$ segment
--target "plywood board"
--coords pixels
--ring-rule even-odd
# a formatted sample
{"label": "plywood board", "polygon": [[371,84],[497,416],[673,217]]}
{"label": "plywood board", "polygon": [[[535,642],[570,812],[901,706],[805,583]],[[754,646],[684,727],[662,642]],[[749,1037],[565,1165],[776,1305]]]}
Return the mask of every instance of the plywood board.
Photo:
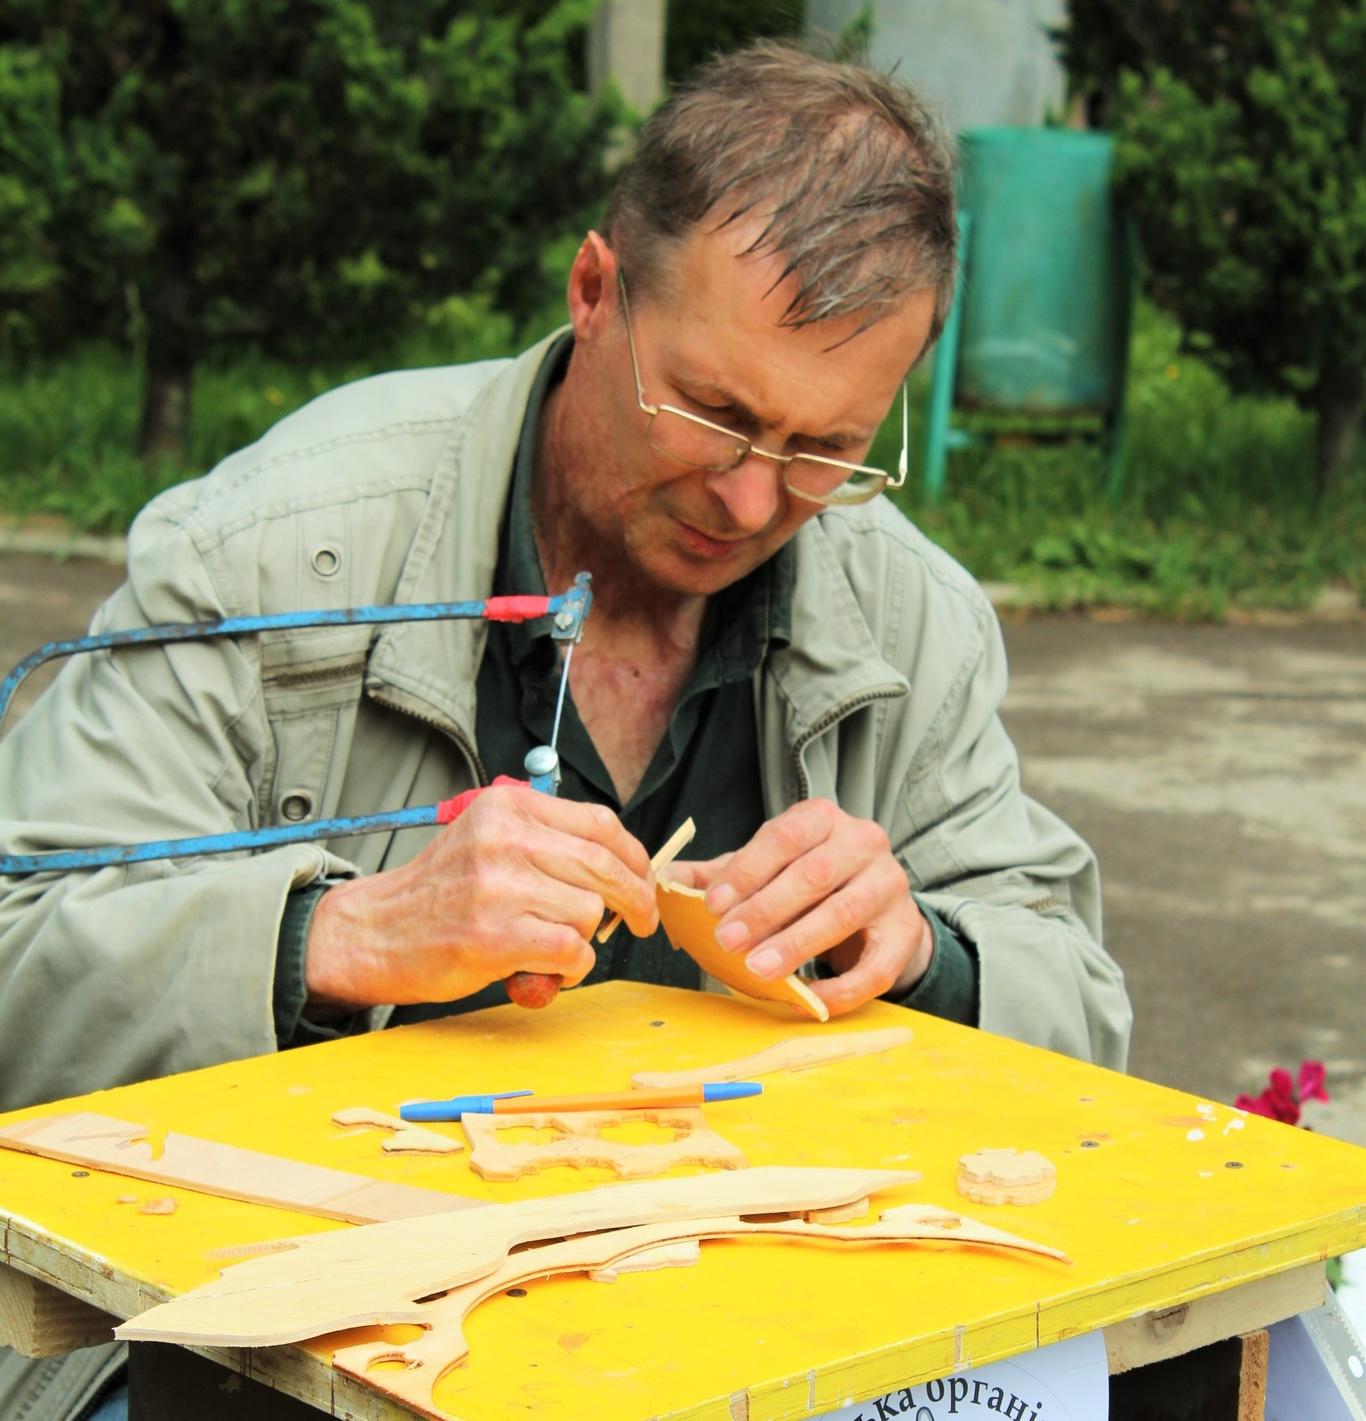
{"label": "plywood board", "polygon": [[609,1185],[598,1189],[299,1238],[293,1251],[245,1260],[212,1281],[121,1325],[116,1334],[126,1340],[261,1346],[302,1340],[335,1330],[374,1323],[420,1322],[424,1314],[416,1301],[489,1274],[517,1245],[574,1234],[669,1220],[795,1212],[834,1206],[915,1179],[903,1171],[770,1166],[687,1178]]}
{"label": "plywood board", "polygon": [[480,1200],[378,1180],[173,1132],[150,1132],[147,1126],[90,1111],[26,1119],[0,1128],[1,1146],[92,1168],[223,1197],[260,1203],[352,1223],[368,1223],[410,1218],[465,1209],[480,1204]]}
{"label": "plywood board", "polygon": [[637,1088],[669,1088],[699,1084],[741,1081],[780,1071],[800,1071],[883,1052],[912,1042],[915,1032],[909,1027],[891,1027],[874,1031],[829,1033],[823,1032],[789,1038],[749,1055],[705,1066],[666,1072],[642,1071],[632,1075],[632,1085]]}
{"label": "plywood board", "polygon": [[656,897],[662,924],[671,943],[688,954],[704,971],[733,990],[746,996],[790,1005],[803,1015],[824,1022],[830,1017],[825,1003],[795,975],[774,979],[759,977],[746,966],[744,953],[728,951],[720,946],[715,935],[718,919],[706,909],[704,892],[667,880],[657,882]]}

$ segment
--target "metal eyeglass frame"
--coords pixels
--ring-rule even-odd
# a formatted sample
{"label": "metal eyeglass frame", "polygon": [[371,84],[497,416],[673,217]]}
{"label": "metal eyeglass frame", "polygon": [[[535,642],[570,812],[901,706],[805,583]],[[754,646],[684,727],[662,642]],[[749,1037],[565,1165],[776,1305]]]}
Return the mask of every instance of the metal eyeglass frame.
{"label": "metal eyeglass frame", "polygon": [[[882,469],[804,453],[790,455],[778,454],[759,448],[749,439],[733,430],[668,403],[652,404],[644,399],[629,303],[623,269],[618,265],[617,279],[622,301],[638,406],[649,418],[651,426],[661,411],[680,417],[693,424],[722,435],[735,442],[738,454],[731,462],[723,464],[694,464],[669,450],[660,448],[651,441],[651,447],[680,463],[712,472],[724,472],[737,467],[753,454],[783,465],[784,487],[795,497],[825,506],[847,506],[870,501],[889,488],[901,488],[908,474],[908,381],[902,383],[902,445],[895,477]],[[847,475],[866,475],[880,482],[867,490],[857,490],[853,496],[818,495],[793,487],[788,478],[789,465],[798,460],[843,471]]]}

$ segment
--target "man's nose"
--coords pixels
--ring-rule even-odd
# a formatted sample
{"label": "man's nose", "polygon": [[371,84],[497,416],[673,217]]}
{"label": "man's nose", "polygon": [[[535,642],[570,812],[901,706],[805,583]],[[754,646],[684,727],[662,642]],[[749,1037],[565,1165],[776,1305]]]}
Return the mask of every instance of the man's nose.
{"label": "man's nose", "polygon": [[751,451],[739,464],[724,472],[712,474],[707,481],[708,488],[724,505],[733,528],[738,532],[753,534],[770,525],[778,514],[784,491],[782,463],[758,451]]}

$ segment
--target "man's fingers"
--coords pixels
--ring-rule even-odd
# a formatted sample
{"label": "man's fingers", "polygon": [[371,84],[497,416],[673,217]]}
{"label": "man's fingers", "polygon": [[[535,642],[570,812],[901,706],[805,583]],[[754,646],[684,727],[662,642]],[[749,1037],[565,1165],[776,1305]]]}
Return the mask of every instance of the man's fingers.
{"label": "man's fingers", "polygon": [[528,861],[547,879],[590,892],[597,907],[585,935],[590,936],[600,922],[605,908],[621,914],[636,936],[649,935],[657,925],[658,917],[652,878],[644,878],[630,871],[611,849],[602,844],[548,831],[529,848]]}
{"label": "man's fingers", "polygon": [[596,955],[586,937],[561,921],[549,921],[527,913],[517,924],[516,970],[562,976],[565,988],[575,986],[591,971],[596,961]]}
{"label": "man's fingers", "polygon": [[485,800],[500,792],[516,797],[511,800],[519,813],[570,837],[598,843],[614,854],[630,872],[644,878],[650,874],[650,858],[643,845],[625,829],[617,815],[609,807],[561,798],[516,786],[489,790]]}
{"label": "man's fingers", "polygon": [[825,1002],[832,1016],[844,1014],[888,992],[895,986],[909,956],[907,945],[899,941],[896,934],[887,931],[880,926],[869,932],[863,953],[847,971],[833,978],[818,980],[808,983],[812,991]]}
{"label": "man's fingers", "polygon": [[[768,978],[777,978],[795,971],[808,960],[837,946],[865,928],[888,907],[887,886],[877,868],[869,867],[839,890],[775,931],[748,938],[751,947],[745,960],[751,971]],[[723,924],[716,934],[724,947],[729,924]],[[783,901],[793,901],[790,890]],[[781,878],[773,889],[781,887]],[[751,916],[746,904],[746,918]]]}
{"label": "man's fingers", "polygon": [[764,824],[747,844],[735,853],[707,891],[706,906],[714,916],[723,917],[733,906],[750,898],[793,862],[829,839],[844,816],[834,804],[823,799],[801,802]]}
{"label": "man's fingers", "polygon": [[702,861],[676,860],[660,869],[659,877],[695,890],[705,890],[715,877],[734,857],[734,853],[726,853],[710,860]]}
{"label": "man's fingers", "polygon": [[811,989],[824,1000],[833,1016],[849,1012],[866,1002],[896,989],[906,990],[928,970],[933,953],[933,933],[917,906],[909,901],[881,917],[847,946],[855,954],[850,961],[842,952],[835,955],[846,958],[837,977],[810,982]]}
{"label": "man's fingers", "polygon": [[[493,787],[477,800],[461,821],[472,838],[474,851],[503,859],[513,853],[547,879],[598,894],[597,912],[585,932],[588,937],[601,918],[604,904],[622,914],[636,935],[648,935],[658,924],[649,857],[637,839],[625,830],[616,814],[605,806],[563,800],[518,786]],[[580,927],[579,916],[567,920]]]}

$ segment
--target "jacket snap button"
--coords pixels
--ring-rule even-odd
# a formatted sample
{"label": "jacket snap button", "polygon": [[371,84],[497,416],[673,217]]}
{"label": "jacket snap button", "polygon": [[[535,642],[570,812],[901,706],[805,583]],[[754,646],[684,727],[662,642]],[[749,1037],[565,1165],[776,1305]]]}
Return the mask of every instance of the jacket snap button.
{"label": "jacket snap button", "polygon": [[320,546],[313,551],[310,558],[310,562],[313,569],[319,576],[330,577],[336,574],[341,564],[340,552],[334,546],[325,544]]}
{"label": "jacket snap button", "polygon": [[313,804],[311,796],[304,792],[297,791],[286,794],[281,800],[280,809],[282,816],[289,821],[297,822],[308,818],[312,812]]}

